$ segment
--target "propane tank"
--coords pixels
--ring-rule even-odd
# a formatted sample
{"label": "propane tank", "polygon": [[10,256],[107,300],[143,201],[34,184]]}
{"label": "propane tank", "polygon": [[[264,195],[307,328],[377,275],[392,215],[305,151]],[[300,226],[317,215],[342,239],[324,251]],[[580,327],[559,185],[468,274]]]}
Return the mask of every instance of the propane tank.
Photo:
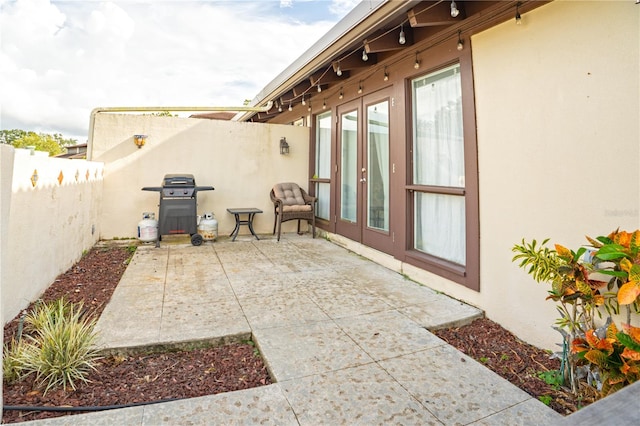
{"label": "propane tank", "polygon": [[155,218],[155,213],[149,212],[144,212],[141,220],[138,224],[138,237],[140,241],[145,242],[152,242],[158,240],[158,222]]}
{"label": "propane tank", "polygon": [[204,213],[201,217],[198,224],[198,233],[202,236],[205,241],[215,241],[218,236],[218,221],[214,217],[214,213]]}

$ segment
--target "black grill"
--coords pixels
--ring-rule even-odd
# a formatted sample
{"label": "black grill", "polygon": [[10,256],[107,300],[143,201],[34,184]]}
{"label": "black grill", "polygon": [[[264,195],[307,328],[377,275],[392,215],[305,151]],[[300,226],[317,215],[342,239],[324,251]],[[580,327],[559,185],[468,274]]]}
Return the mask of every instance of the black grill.
{"label": "black grill", "polygon": [[160,192],[160,197],[158,227],[158,242],[163,235],[189,234],[193,245],[197,246],[202,244],[203,238],[197,232],[197,192],[202,191],[214,190],[213,186],[196,186],[194,175],[188,174],[166,174],[163,179],[162,187],[143,187],[142,190]]}

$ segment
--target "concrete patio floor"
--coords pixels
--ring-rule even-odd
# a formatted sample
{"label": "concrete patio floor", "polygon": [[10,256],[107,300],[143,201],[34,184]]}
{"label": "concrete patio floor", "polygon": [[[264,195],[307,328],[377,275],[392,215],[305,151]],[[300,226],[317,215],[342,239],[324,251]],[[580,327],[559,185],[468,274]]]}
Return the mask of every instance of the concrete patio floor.
{"label": "concrete patio floor", "polygon": [[184,242],[163,243],[161,247],[140,246],[97,325],[101,346],[116,349],[199,341],[225,341],[252,338],[259,348],[275,383],[264,387],[171,402],[30,422],[34,424],[65,425],[251,424],[320,425],[416,424],[425,425],[535,425],[556,423],[562,416],[430,333],[429,329],[467,323],[483,314],[478,310],[434,291],[321,238],[285,234],[280,242],[267,236],[259,241],[242,235],[234,243],[226,239],[196,247]]}

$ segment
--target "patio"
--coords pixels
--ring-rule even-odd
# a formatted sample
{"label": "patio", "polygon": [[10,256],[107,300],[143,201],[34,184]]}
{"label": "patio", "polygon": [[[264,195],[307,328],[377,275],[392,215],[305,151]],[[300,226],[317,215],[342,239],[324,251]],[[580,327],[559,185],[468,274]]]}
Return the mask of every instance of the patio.
{"label": "patio", "polygon": [[248,390],[172,402],[48,420],[46,424],[312,424],[551,424],[562,416],[430,333],[429,329],[464,323],[482,315],[480,311],[404,278],[398,274],[320,238],[285,234],[280,242],[270,237],[258,241],[244,234],[235,243],[225,240],[193,248],[186,240],[139,248],[98,324],[102,346],[113,348],[175,344],[197,340],[234,340],[253,336],[276,383]]}

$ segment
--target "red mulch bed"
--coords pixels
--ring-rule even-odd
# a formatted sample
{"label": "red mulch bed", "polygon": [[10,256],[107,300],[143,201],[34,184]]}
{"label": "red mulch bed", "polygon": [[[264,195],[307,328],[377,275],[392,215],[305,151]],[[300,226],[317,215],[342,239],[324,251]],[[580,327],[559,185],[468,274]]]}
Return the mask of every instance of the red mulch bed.
{"label": "red mulch bed", "polygon": [[[81,407],[132,404],[144,402],[195,397],[261,386],[271,383],[267,370],[252,342],[218,347],[176,352],[104,357],[97,365],[97,369],[88,376],[91,383],[79,383],[75,390],[54,389],[43,395],[42,390],[35,387],[32,377],[10,385],[3,383],[4,406],[60,406]],[[83,302],[88,314],[97,318],[102,313],[126,268],[132,252],[124,246],[96,246],[75,265],[55,280],[41,298],[45,301],[52,301],[62,297],[73,302]],[[2,423],[9,423],[60,416],[68,413],[5,410],[3,414]],[[17,334],[19,316],[5,325],[4,334],[5,343]]]}
{"label": "red mulch bed", "polygon": [[540,378],[539,373],[560,369],[560,360],[551,358],[549,352],[523,342],[511,333],[496,323],[487,319],[479,319],[466,326],[436,331],[436,335],[469,356],[480,362],[493,371],[534,397],[548,401],[548,405],[560,414],[568,415],[589,404],[595,400],[595,395],[592,390],[584,389],[582,395],[575,396],[567,389],[550,385]]}

